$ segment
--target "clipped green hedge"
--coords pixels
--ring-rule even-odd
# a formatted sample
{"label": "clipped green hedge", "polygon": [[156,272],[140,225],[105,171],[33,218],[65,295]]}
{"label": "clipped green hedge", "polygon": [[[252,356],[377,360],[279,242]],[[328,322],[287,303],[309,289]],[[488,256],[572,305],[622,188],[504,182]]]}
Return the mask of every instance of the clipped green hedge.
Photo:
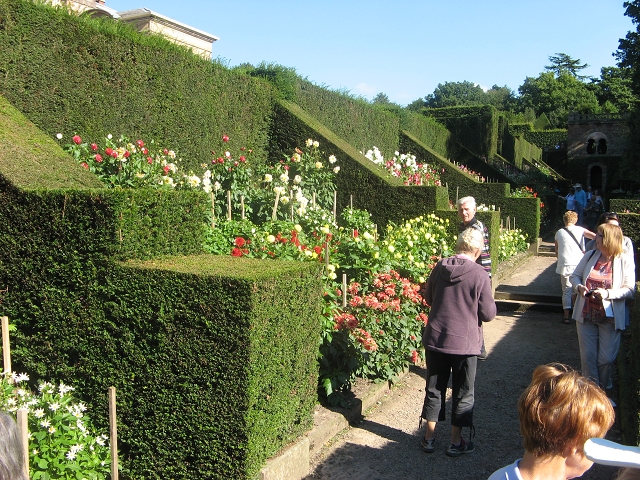
{"label": "clipped green hedge", "polygon": [[337,164],[342,168],[336,177],[337,197],[337,214],[352,204],[354,208],[370,211],[372,220],[382,228],[391,221],[398,222],[404,219],[413,218],[447,206],[448,202],[447,190],[441,187],[403,186],[402,181],[377,166],[354,148],[295,104],[282,100],[276,105],[271,137],[275,151],[292,152],[295,147],[303,144],[308,137],[319,141],[321,150],[327,156],[333,154],[338,160]]}
{"label": "clipped green hedge", "polygon": [[348,95],[315,85],[305,79],[298,82],[294,102],[332,132],[362,153],[376,145],[387,157],[398,149],[398,135],[400,123],[399,117],[389,112],[377,108],[373,105],[363,100]]}
{"label": "clipped green hedge", "polygon": [[67,140],[74,134],[81,134],[86,141],[98,141],[110,134],[165,142],[162,146],[177,151],[186,170],[201,171],[201,165],[212,159],[211,151],[223,150],[222,134],[228,134],[236,148],[243,146],[253,149],[255,160],[265,160],[273,92],[270,85],[247,76],[232,72],[218,63],[213,63],[159,37],[135,32],[130,27],[109,19],[91,19],[28,0],[2,0],[0,7],[0,93],[50,137],[62,132]]}
{"label": "clipped green hedge", "polygon": [[[30,374],[33,383],[40,378],[70,383],[89,407],[97,425],[108,428],[107,387],[117,386],[119,421],[119,444],[125,478],[254,478],[265,460],[310,427],[317,396],[317,357],[323,285],[319,264],[254,260],[202,255],[204,225],[210,204],[204,192],[185,191],[102,189],[92,174],[82,168],[55,143],[0,97],[0,224],[0,314],[8,316],[17,328],[12,337],[13,368]],[[122,265],[115,260],[136,259]]]}
{"label": "clipped green hedge", "polygon": [[555,130],[537,131],[526,132],[524,135],[524,139],[540,148],[553,147],[567,141],[567,129],[553,129]]}
{"label": "clipped green hedge", "polygon": [[407,111],[402,119],[402,129],[406,131],[436,152],[445,158],[451,158],[456,155],[450,152],[455,151],[455,142],[449,130],[433,118],[413,112]]}
{"label": "clipped green hedge", "polygon": [[456,140],[474,153],[491,159],[498,151],[498,135],[499,115],[495,108],[489,104],[482,106],[470,106],[435,108],[423,108],[423,114],[434,118],[440,122],[452,133]]}

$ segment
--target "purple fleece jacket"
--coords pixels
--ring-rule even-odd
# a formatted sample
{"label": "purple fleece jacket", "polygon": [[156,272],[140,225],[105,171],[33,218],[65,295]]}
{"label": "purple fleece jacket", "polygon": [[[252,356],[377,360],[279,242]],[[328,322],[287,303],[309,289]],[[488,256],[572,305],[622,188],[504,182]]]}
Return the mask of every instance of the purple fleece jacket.
{"label": "purple fleece jacket", "polygon": [[431,308],[427,325],[425,328],[422,341],[426,349],[448,354],[463,355],[480,355],[482,343],[482,324],[495,318],[497,311],[495,302],[492,296],[491,281],[485,270],[466,255],[456,255],[439,261],[425,284],[420,288],[420,293]]}

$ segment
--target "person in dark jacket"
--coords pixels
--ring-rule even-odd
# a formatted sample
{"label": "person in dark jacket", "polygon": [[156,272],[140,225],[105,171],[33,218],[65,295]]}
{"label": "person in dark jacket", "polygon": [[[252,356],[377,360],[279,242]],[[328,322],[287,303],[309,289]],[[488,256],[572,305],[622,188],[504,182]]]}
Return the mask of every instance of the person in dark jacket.
{"label": "person in dark jacket", "polygon": [[476,450],[473,442],[463,440],[462,427],[470,427],[473,433],[474,387],[478,356],[483,343],[482,324],[495,318],[497,312],[495,302],[492,296],[491,281],[483,268],[475,262],[482,252],[484,244],[483,233],[473,228],[468,228],[459,235],[456,246],[457,255],[439,260],[427,281],[420,289],[420,293],[431,308],[422,341],[426,352],[427,371],[426,392],[420,423],[426,419],[427,429],[421,443],[422,449],[429,454],[435,451],[435,430],[437,422],[445,419],[445,405],[447,385],[450,377],[452,381],[452,401],[451,440],[446,454],[453,457]]}

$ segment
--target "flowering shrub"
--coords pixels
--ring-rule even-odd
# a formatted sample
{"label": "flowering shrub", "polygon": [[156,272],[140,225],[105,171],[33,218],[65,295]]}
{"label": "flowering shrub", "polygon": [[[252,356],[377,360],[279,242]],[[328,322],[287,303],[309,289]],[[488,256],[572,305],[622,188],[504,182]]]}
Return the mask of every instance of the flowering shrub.
{"label": "flowering shrub", "polygon": [[31,479],[106,479],[110,474],[110,453],[107,435],[94,433],[89,419],[85,416],[86,406],[74,400],[71,394],[74,388],[61,383],[57,386],[47,382],[40,383],[37,394],[29,390],[27,383],[29,379],[27,375],[11,373],[0,376],[0,409],[14,413],[21,408],[28,409],[29,442]]}
{"label": "flowering shrub", "polygon": [[438,169],[426,163],[421,163],[417,161],[416,156],[409,153],[401,154],[396,151],[394,157],[390,160],[385,160],[382,154],[378,148],[374,146],[363,155],[377,165],[381,166],[394,176],[402,179],[405,185],[442,186],[440,175],[445,169]]}
{"label": "flowering shrub", "polygon": [[[132,142],[122,135],[117,142],[113,140],[113,136],[109,134],[105,139],[102,147],[95,143],[90,144],[83,141],[79,135],[73,135],[71,143],[64,146],[65,150],[83,167],[94,173],[109,187],[127,187],[132,188],[149,186],[154,187],[183,188],[194,188],[205,187],[208,183],[191,172],[187,173],[180,172],[175,152],[165,148],[156,148],[153,141],[146,143],[140,139]],[[63,135],[58,133],[56,138],[62,141]]]}
{"label": "flowering shrub", "polygon": [[464,165],[453,162],[456,167],[460,170],[472,176],[476,177],[479,182],[485,182],[486,178],[480,173],[473,170],[469,168]]}
{"label": "flowering shrub", "polygon": [[527,238],[520,229],[513,229],[509,230],[501,228],[500,231],[500,248],[498,257],[499,261],[503,261],[519,253],[527,250],[529,246],[527,242]]}

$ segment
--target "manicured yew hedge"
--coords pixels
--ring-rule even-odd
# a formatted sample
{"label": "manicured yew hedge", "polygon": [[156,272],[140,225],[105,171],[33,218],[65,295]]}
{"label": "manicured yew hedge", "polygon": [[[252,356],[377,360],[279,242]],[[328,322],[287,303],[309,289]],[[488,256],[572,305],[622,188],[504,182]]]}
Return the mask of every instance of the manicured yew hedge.
{"label": "manicured yew hedge", "polygon": [[[216,257],[202,254],[203,227],[210,204],[204,192],[88,188],[100,183],[16,110],[0,99],[0,224],[0,314],[8,316],[17,328],[12,336],[13,368],[29,373],[34,384],[39,379],[62,381],[75,387],[78,395],[87,403],[98,427],[108,428],[107,386],[117,387],[119,419],[119,443],[125,478],[254,478],[265,460],[310,427],[317,396],[317,355],[323,287],[320,264]],[[32,169],[28,174],[20,170],[25,165]]]}
{"label": "manicured yew hedge", "polygon": [[361,152],[365,152],[374,146],[378,147],[385,156],[391,156],[398,148],[398,135],[400,123],[399,117],[391,113],[378,108],[363,99],[354,98],[348,95],[315,85],[305,80],[298,80],[294,102],[328,129]]}
{"label": "manicured yew hedge", "polygon": [[448,207],[447,190],[441,187],[403,186],[402,181],[379,168],[350,145],[314,119],[298,106],[290,102],[281,100],[276,104],[273,126],[271,133],[272,145],[275,151],[292,152],[295,146],[303,144],[308,137],[320,141],[320,148],[327,156],[333,154],[338,160],[337,164],[342,168],[336,177],[337,189],[337,213],[348,207],[353,197],[353,207],[369,211],[374,222],[383,227],[390,221],[397,222]]}
{"label": "manicured yew hedge", "polygon": [[[530,243],[536,240],[540,233],[540,213],[539,200],[535,198],[513,198],[508,196],[510,191],[509,183],[481,183],[477,181],[470,175],[453,166],[450,162],[439,155],[407,132],[404,131],[402,144],[408,150],[413,152],[430,163],[442,166],[445,170],[441,176],[441,180],[449,186],[449,197],[452,203],[465,196],[474,196],[478,205],[483,204],[488,207],[493,206],[501,211],[502,217],[506,220],[507,216],[516,217],[516,228],[520,228],[528,237]],[[499,237],[499,230],[489,232],[492,237]]]}
{"label": "manicured yew hedge", "polygon": [[2,0],[0,8],[0,94],[51,137],[60,132],[69,140],[75,132],[88,141],[98,141],[110,134],[165,142],[160,146],[175,150],[186,168],[201,173],[201,164],[212,159],[211,151],[223,151],[222,134],[228,134],[237,148],[245,146],[254,150],[253,159],[265,160],[273,92],[271,85],[230,71],[222,65],[205,60],[157,36],[137,33],[127,26],[110,19],[90,19],[29,0]]}

